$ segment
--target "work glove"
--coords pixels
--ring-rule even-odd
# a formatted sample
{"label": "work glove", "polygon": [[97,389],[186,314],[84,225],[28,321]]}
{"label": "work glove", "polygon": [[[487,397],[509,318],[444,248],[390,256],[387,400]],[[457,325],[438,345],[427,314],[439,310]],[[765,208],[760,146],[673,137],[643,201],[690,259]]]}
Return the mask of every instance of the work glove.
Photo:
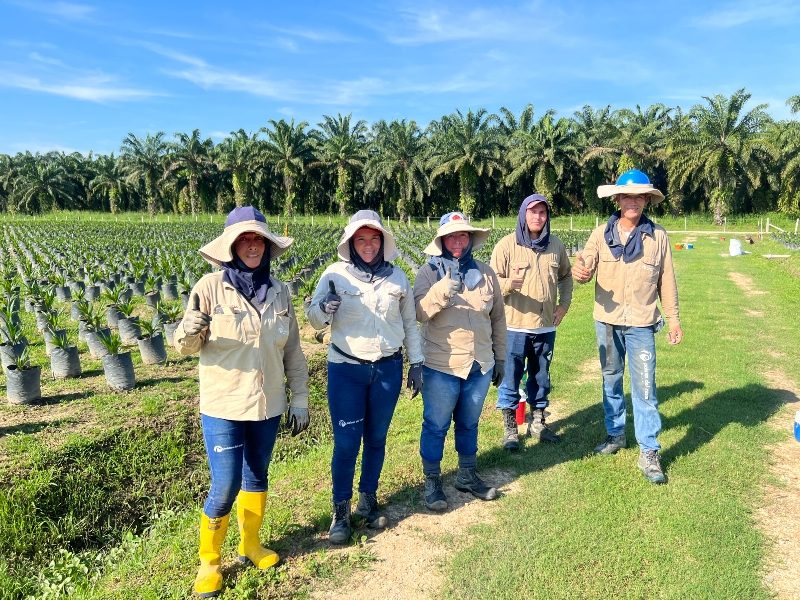
{"label": "work glove", "polygon": [[210,315],[200,311],[199,297],[195,292],[191,299],[191,308],[187,310],[183,318],[183,329],[188,336],[194,336],[198,335],[208,328],[212,319]]}
{"label": "work glove", "polygon": [[504,374],[505,365],[505,361],[501,360],[496,360],[492,376],[492,383],[495,387],[499,387],[503,380]]}
{"label": "work glove", "polygon": [[328,315],[332,315],[336,313],[341,303],[341,297],[336,292],[334,281],[330,280],[328,282],[329,288],[328,292],[319,303],[321,310]]}
{"label": "work glove", "polygon": [[407,377],[406,388],[412,390],[411,399],[415,398],[422,390],[423,386],[423,367],[422,363],[410,364]]}
{"label": "work glove", "polygon": [[448,299],[451,298],[461,290],[461,278],[453,273],[452,267],[448,268],[447,276],[440,280],[439,284],[442,288],[442,292]]}
{"label": "work glove", "polygon": [[286,419],[286,424],[288,428],[290,428],[292,437],[296,436],[303,431],[307,429],[310,423],[310,416],[309,409],[290,406]]}

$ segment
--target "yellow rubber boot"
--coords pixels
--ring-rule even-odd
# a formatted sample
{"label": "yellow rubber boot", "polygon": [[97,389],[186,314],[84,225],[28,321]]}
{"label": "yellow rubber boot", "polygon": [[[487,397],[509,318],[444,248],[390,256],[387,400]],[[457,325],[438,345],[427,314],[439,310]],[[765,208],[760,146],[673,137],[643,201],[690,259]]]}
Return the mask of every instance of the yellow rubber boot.
{"label": "yellow rubber boot", "polygon": [[273,551],[261,546],[259,535],[259,531],[263,521],[267,492],[250,492],[241,490],[237,497],[237,516],[241,540],[238,548],[239,560],[243,562],[248,562],[260,569],[268,569],[279,562],[279,555]]}
{"label": "yellow rubber boot", "polygon": [[229,515],[216,518],[212,518],[203,513],[201,515],[199,551],[200,565],[194,584],[194,592],[203,598],[208,598],[218,596],[222,588],[222,574],[220,570],[221,558],[221,547],[226,535],[229,523]]}

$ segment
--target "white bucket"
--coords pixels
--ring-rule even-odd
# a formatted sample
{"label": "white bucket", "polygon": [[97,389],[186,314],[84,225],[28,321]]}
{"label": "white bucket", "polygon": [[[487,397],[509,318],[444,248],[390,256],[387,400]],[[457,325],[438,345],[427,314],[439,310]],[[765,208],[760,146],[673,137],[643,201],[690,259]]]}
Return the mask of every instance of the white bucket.
{"label": "white bucket", "polygon": [[737,239],[730,239],[729,248],[729,252],[730,256],[738,256],[743,254],[742,248],[741,241]]}

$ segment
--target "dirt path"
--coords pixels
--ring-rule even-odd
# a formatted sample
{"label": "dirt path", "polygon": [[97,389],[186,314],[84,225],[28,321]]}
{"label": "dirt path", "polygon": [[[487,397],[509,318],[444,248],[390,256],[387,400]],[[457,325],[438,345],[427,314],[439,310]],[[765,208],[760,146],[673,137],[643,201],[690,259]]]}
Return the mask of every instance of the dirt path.
{"label": "dirt path", "polygon": [[[800,518],[800,444],[793,437],[773,446],[771,468],[772,481],[767,483],[764,490],[764,504],[756,513],[756,523],[773,543],[768,555],[764,581],[780,600],[790,600],[800,598]],[[782,391],[784,405],[769,422],[773,427],[784,430],[792,424],[795,411],[800,409],[800,387],[783,372],[773,370],[765,373],[765,379],[771,388]]]}
{"label": "dirt path", "polygon": [[768,292],[761,290],[756,287],[753,281],[749,276],[737,272],[729,272],[728,276],[747,297],[754,297],[764,295]]}
{"label": "dirt path", "polygon": [[[376,559],[369,569],[357,571],[334,589],[318,591],[310,596],[317,600],[359,599],[406,600],[438,598],[445,580],[443,569],[454,549],[469,542],[469,529],[475,524],[489,522],[498,504],[494,502],[483,502],[456,490],[446,480],[444,488],[451,508],[441,515],[422,508],[412,514],[406,505],[389,506],[387,512],[394,526],[371,538],[366,544]],[[496,470],[483,472],[482,477],[488,483],[499,488],[501,494],[514,494],[520,486],[511,473]],[[332,552],[350,552],[351,547]]]}

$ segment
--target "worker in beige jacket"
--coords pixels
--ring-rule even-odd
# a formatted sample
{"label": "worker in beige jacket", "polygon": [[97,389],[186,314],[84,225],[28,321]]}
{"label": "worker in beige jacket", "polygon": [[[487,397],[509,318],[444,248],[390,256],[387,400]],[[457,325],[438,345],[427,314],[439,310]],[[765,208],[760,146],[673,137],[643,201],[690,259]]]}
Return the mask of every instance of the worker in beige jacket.
{"label": "worker in beige jacket", "polygon": [[[183,356],[199,352],[200,410],[204,441],[211,474],[211,486],[201,517],[199,554],[201,565],[194,584],[194,591],[202,597],[216,597],[222,588],[221,547],[227,532],[230,513],[235,500],[240,534],[239,559],[260,569],[270,568],[279,561],[278,554],[260,545],[259,532],[264,514],[268,484],[267,473],[282,414],[287,411],[294,436],[309,425],[307,363],[300,346],[298,325],[287,286],[270,275],[270,261],[285,251],[294,240],[276,235],[268,230],[265,217],[255,207],[237,207],[228,215],[223,233],[199,250],[200,254],[213,265],[222,269],[202,277],[192,289],[190,305],[175,332],[174,345]],[[286,392],[287,381],[291,397]]]}
{"label": "worker in beige jacket", "polygon": [[519,388],[523,373],[527,372],[526,394],[530,409],[530,419],[527,433],[547,442],[560,442],[560,437],[547,426],[545,416],[551,385],[549,371],[553,356],[557,328],[570,307],[573,287],[569,258],[563,243],[550,230],[550,206],[545,196],[537,193],[523,199],[518,212],[518,222],[514,232],[502,238],[493,250],[490,264],[497,274],[504,297],[508,336],[504,379],[498,390],[497,408],[502,411],[504,426],[503,447],[513,451],[519,448],[516,412],[520,399]]}
{"label": "worker in beige jacket", "polygon": [[657,440],[661,427],[655,381],[656,365],[655,333],[663,327],[663,321],[657,304],[659,300],[669,323],[668,342],[677,345],[684,339],[679,317],[677,288],[669,240],[665,230],[651,221],[644,213],[645,206],[662,202],[664,195],[651,184],[646,174],[633,168],[618,177],[616,184],[598,186],[598,197],[612,196],[619,205],[619,210],[592,232],[583,251],[578,253],[572,270],[574,279],[580,283],[587,283],[596,272],[594,313],[596,333],[603,379],[603,402],[607,438],[594,449],[597,454],[610,455],[626,447],[626,407],[623,392],[623,379],[626,356],[630,373],[635,435],[640,448],[638,466],[647,480],[656,484],[666,483],[659,456],[660,445]]}
{"label": "worker in beige jacket", "polygon": [[424,354],[423,381],[423,420],[420,443],[420,451],[425,479],[424,501],[429,510],[446,511],[448,504],[441,483],[441,463],[447,431],[453,422],[456,448],[459,466],[453,487],[483,500],[493,500],[497,489],[484,483],[477,473],[478,425],[490,381],[497,385],[502,377],[506,338],[505,319],[500,285],[495,274],[489,266],[473,258],[473,251],[481,247],[489,236],[489,230],[473,227],[460,212],[453,212],[443,215],[433,241],[423,250],[431,259],[418,270],[414,286],[417,319],[421,322]]}

